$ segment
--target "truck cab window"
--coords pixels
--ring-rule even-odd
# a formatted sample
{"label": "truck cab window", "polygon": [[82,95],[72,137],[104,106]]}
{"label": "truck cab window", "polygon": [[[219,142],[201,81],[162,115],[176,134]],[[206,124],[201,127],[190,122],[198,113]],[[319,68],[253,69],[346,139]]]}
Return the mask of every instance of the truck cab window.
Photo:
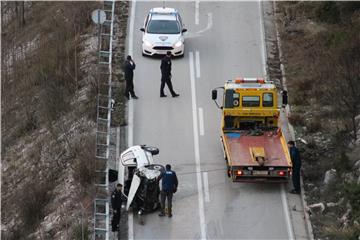
{"label": "truck cab window", "polygon": [[245,107],[259,107],[260,105],[260,96],[243,96],[242,99],[242,106]]}
{"label": "truck cab window", "polygon": [[263,96],[263,104],[262,102],[263,107],[273,107],[273,94],[271,93],[264,93]]}

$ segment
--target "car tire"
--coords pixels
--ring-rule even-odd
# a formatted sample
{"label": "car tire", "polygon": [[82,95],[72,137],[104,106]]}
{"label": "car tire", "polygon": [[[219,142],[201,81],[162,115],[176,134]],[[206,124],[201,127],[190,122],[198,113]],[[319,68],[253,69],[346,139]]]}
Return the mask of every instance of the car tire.
{"label": "car tire", "polygon": [[155,147],[149,146],[143,146],[142,148],[146,151],[150,152],[152,155],[156,155],[159,154],[159,149]]}

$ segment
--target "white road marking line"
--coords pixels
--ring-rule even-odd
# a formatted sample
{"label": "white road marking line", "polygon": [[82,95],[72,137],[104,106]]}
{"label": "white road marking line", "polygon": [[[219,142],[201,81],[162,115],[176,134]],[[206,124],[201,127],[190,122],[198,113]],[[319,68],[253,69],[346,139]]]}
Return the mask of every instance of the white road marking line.
{"label": "white road marking line", "polygon": [[205,195],[205,202],[210,202],[209,184],[208,179],[208,172],[203,172],[204,185]]}
{"label": "white road marking line", "polygon": [[[131,6],[130,21],[129,25],[128,46],[128,54],[132,56],[133,54],[133,39],[135,14],[136,4],[136,0],[133,0]],[[128,145],[129,147],[133,145],[133,124],[134,116],[133,101],[128,101]],[[131,211],[128,215],[128,238],[129,240],[133,240],[134,239],[133,220],[133,214]]]}
{"label": "white road marking line", "polygon": [[123,173],[124,173],[124,167],[121,163],[119,164],[120,150],[120,127],[117,127],[116,145],[116,168],[114,168],[118,170],[118,182],[124,185],[124,177],[125,177]]}
{"label": "white road marking line", "polygon": [[133,42],[134,28],[135,12],[136,4],[136,0],[132,0],[131,10],[130,17],[129,27],[128,44],[128,54],[132,56],[133,54]]}
{"label": "white road marking line", "polygon": [[[281,188],[281,196],[283,208],[285,216],[286,226],[287,224],[288,239],[294,239],[294,236],[293,229],[288,206],[288,203],[285,192],[284,186],[282,183]],[[260,21],[261,41],[262,54],[263,72],[266,76],[267,75],[266,66],[266,60],[267,56],[265,46],[265,40],[264,27],[262,10],[261,1],[258,2],[259,6]]]}
{"label": "white road marking line", "polygon": [[195,57],[196,69],[196,77],[199,78],[200,78],[201,71],[199,70],[201,70],[200,67],[200,58],[199,51],[196,51]]}
{"label": "white road marking line", "polygon": [[129,240],[133,240],[134,239],[133,226],[134,219],[133,218],[133,214],[131,211],[128,215],[128,238]]}
{"label": "white road marking line", "polygon": [[281,196],[283,208],[284,211],[287,228],[288,235],[288,239],[292,240],[295,239],[294,236],[293,229],[291,221],[290,216],[288,205],[288,204],[284,187],[284,184],[282,184],[281,187]]}
{"label": "white road marking line", "polygon": [[196,0],[195,3],[195,24],[198,25],[199,23],[199,5],[200,1],[198,0]]}
{"label": "white road marking line", "polygon": [[262,60],[263,70],[263,74],[267,75],[267,69],[266,65],[267,55],[265,48],[265,34],[263,18],[261,2],[261,0],[259,0],[258,5],[259,5],[260,21],[260,28],[261,36]]}
{"label": "white road marking line", "polygon": [[208,20],[207,27],[197,32],[196,33],[196,34],[200,34],[205,32],[211,29],[213,25],[212,14],[211,12],[207,14],[208,16]]}
{"label": "white road marking line", "polygon": [[197,181],[198,193],[199,209],[200,225],[201,235],[201,239],[206,239],[206,225],[204,209],[204,198],[203,193],[201,173],[200,158],[199,144],[198,127],[197,113],[196,98],[195,77],[194,66],[194,59],[193,52],[189,52],[190,75],[191,85],[192,107],[193,123],[194,145],[195,156],[196,168]]}
{"label": "white road marking line", "polygon": [[199,108],[199,131],[201,136],[204,136],[204,119],[203,112],[203,108]]}

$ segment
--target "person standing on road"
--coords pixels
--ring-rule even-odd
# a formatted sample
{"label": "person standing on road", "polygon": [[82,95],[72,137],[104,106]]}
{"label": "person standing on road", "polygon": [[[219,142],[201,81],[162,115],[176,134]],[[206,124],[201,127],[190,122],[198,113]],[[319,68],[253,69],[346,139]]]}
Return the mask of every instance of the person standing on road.
{"label": "person standing on road", "polygon": [[130,99],[129,94],[130,94],[133,99],[137,99],[139,98],[135,95],[134,88],[133,80],[134,70],[136,66],[130,55],[128,55],[126,60],[125,60],[123,68],[124,70],[126,83],[125,92],[125,96],[128,100]]}
{"label": "person standing on road", "polygon": [[161,70],[161,80],[160,93],[160,97],[166,97],[165,93],[164,95],[164,88],[166,83],[171,93],[172,97],[178,97],[179,95],[173,89],[172,83],[171,80],[172,75],[171,74],[171,67],[172,63],[171,60],[171,56],[172,56],[170,51],[168,51],[165,57],[162,59],[160,68]]}
{"label": "person standing on road", "polygon": [[289,141],[288,143],[289,151],[292,162],[293,167],[292,170],[292,180],[294,188],[290,193],[297,194],[301,193],[300,192],[300,178],[301,162],[299,150],[297,148],[294,141]]}
{"label": "person standing on road", "polygon": [[122,185],[119,183],[118,183],[114,191],[112,192],[111,197],[111,203],[113,210],[112,227],[112,231],[115,232],[119,230],[119,224],[121,215],[122,197],[123,193],[122,192]]}
{"label": "person standing on road", "polygon": [[288,91],[284,90],[282,92],[282,107],[285,108],[286,108],[286,106],[288,103],[288,97],[287,92]]}
{"label": "person standing on road", "polygon": [[159,215],[161,217],[165,216],[165,200],[167,197],[168,209],[168,217],[172,217],[172,199],[173,195],[177,190],[178,184],[178,180],[175,172],[171,170],[171,165],[167,164],[165,168],[165,172],[161,175],[162,183],[162,188],[160,197],[161,211]]}

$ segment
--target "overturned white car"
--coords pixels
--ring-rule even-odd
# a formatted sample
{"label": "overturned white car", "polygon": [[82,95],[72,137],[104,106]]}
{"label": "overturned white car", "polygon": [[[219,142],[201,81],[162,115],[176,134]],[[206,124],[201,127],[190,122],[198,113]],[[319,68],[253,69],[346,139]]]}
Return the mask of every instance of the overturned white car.
{"label": "overturned white car", "polygon": [[127,210],[131,207],[135,213],[135,210],[139,215],[157,210],[160,207],[159,198],[160,191],[159,186],[159,181],[161,176],[165,169],[162,165],[154,164],[153,155],[157,155],[159,152],[159,148],[143,145],[136,145],[138,146],[133,146],[121,153],[119,160],[119,168],[117,172],[113,170],[112,171],[117,173],[119,177],[113,178],[112,181],[115,179],[124,179],[124,193],[128,198],[126,206]]}

